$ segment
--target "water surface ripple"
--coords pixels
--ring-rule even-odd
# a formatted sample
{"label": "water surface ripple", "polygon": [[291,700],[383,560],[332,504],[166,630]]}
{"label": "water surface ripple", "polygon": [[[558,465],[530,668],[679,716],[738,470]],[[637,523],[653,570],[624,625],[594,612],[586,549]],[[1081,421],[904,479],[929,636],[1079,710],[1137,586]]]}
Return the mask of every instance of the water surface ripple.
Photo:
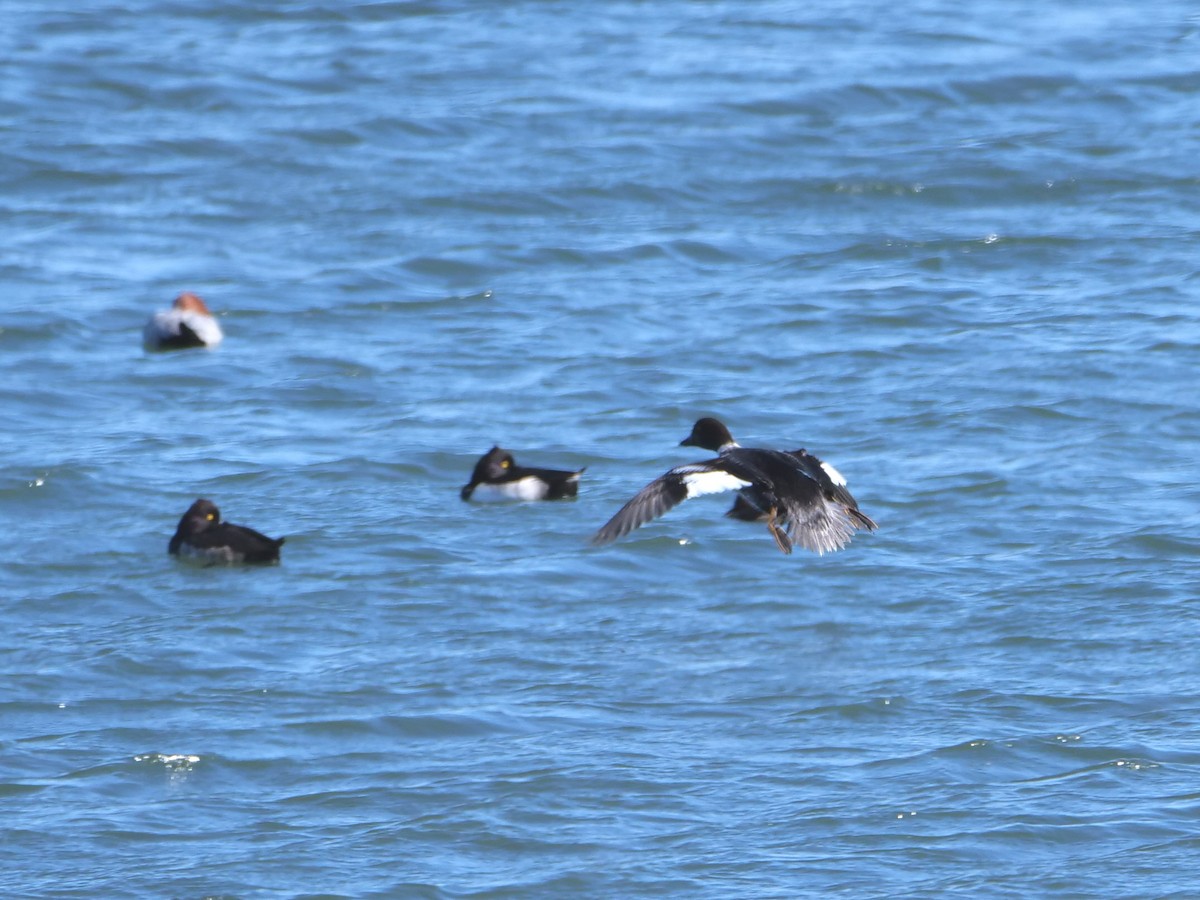
{"label": "water surface ripple", "polygon": [[[1198,20],[1190,5],[972,4],[614,3],[132,3],[58,7],[16,0],[0,30],[0,409],[4,412],[0,602],[0,895],[30,897],[872,897],[1187,896],[1194,893],[1200,738],[1197,624],[1200,317],[1196,300]],[[764,529],[722,519],[726,498],[699,498],[605,550],[585,541],[634,490],[668,467],[697,457],[676,445],[699,415],[719,415],[745,443],[806,447],[837,465],[880,528],[834,556],[780,555]],[[287,537],[282,566],[253,570],[180,566],[164,553],[178,516],[198,496],[212,497],[232,520]],[[457,489],[493,442],[532,465],[587,469],[577,501],[500,507],[461,504]],[[206,297],[228,336],[218,351],[146,356],[139,346],[141,323],[183,288]]]}

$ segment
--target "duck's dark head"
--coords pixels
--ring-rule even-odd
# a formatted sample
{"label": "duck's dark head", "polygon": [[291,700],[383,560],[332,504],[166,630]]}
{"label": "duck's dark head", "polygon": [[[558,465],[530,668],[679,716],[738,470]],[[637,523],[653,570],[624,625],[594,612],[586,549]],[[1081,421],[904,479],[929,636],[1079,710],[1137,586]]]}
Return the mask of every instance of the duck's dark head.
{"label": "duck's dark head", "polygon": [[706,417],[696,421],[689,436],[680,442],[680,446],[695,446],[704,449],[719,452],[730,447],[737,445],[727,427],[716,418]]}
{"label": "duck's dark head", "polygon": [[495,482],[501,480],[507,471],[512,469],[515,464],[512,454],[498,446],[493,446],[475,465],[470,481],[460,490],[460,495],[463,500],[469,500],[476,486],[482,483]]}
{"label": "duck's dark head", "polygon": [[187,530],[191,533],[200,533],[209,527],[221,523],[219,508],[212,501],[202,498],[195,501],[184,515],[182,524],[186,524]]}
{"label": "duck's dark head", "polygon": [[515,460],[511,453],[495,445],[480,461],[480,465],[484,468],[486,480],[495,480],[502,477],[515,466]]}

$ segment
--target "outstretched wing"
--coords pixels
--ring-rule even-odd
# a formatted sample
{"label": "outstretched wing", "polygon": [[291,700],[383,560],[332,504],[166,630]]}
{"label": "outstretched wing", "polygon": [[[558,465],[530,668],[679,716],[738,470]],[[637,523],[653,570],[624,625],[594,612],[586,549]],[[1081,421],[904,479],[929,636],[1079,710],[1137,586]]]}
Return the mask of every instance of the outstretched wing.
{"label": "outstretched wing", "polygon": [[592,543],[598,545],[608,544],[665,513],[683,501],[700,495],[740,489],[749,486],[750,482],[731,474],[721,467],[721,459],[709,462],[684,465],[673,468],[647,485],[625,504],[592,538]]}

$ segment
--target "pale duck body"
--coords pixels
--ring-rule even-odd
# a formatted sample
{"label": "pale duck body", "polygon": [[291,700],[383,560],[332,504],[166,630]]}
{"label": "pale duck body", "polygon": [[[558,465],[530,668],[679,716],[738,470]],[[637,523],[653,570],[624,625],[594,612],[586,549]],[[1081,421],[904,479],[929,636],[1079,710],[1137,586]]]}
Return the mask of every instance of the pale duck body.
{"label": "pale duck body", "polygon": [[155,313],[147,323],[143,332],[143,343],[147,349],[159,351],[200,347],[213,348],[223,340],[223,333],[215,318],[199,296],[190,292],[182,292],[174,301],[171,308]]}

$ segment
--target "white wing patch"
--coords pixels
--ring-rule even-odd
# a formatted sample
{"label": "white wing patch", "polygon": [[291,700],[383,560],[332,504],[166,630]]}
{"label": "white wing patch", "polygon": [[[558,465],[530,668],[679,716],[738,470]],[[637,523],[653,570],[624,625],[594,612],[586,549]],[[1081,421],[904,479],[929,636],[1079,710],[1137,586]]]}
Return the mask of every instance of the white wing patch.
{"label": "white wing patch", "polygon": [[687,499],[703,495],[741,489],[747,487],[751,483],[724,471],[702,468],[681,467],[677,472],[681,477],[687,489]]}
{"label": "white wing patch", "polygon": [[821,467],[833,482],[836,485],[843,487],[847,484],[846,480],[838,470],[829,463],[821,461]]}

